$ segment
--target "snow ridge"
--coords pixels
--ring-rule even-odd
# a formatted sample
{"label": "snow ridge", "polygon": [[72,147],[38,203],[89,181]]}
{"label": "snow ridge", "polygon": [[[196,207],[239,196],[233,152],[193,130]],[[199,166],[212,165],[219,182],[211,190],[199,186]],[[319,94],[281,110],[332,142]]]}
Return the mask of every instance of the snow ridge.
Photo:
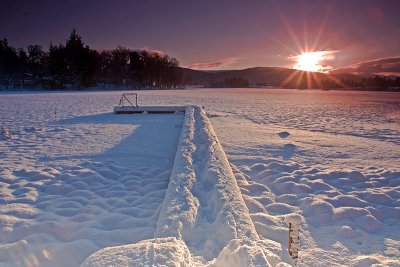
{"label": "snow ridge", "polygon": [[187,109],[172,173],[171,178],[162,207],[161,213],[157,224],[156,237],[175,236],[184,239],[191,249],[209,260],[215,258],[222,249],[233,239],[243,239],[258,240],[259,238],[256,232],[227,159],[221,146],[203,109],[199,107],[188,106]]}

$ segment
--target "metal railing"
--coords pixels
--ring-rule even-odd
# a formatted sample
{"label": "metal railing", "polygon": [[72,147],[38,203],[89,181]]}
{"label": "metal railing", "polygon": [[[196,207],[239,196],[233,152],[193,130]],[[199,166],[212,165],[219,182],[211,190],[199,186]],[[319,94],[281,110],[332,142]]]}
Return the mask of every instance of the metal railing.
{"label": "metal railing", "polygon": [[[119,106],[124,106],[124,100],[128,102],[132,107],[138,108],[138,98],[137,93],[123,93],[121,97],[119,102]],[[134,96],[135,98],[135,104],[133,104],[129,98],[126,96]]]}

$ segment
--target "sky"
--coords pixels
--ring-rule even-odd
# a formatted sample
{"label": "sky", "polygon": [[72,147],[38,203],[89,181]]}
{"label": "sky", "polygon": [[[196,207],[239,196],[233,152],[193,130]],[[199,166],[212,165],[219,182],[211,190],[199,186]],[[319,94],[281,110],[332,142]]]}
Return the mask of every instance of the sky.
{"label": "sky", "polygon": [[305,51],[322,51],[328,55],[322,65],[332,69],[345,67],[362,62],[400,56],[400,0],[273,0],[129,0],[85,0],[78,1],[37,0],[33,1],[21,0],[1,0],[0,5],[0,38],[7,38],[11,46],[25,48],[30,44],[40,44],[47,50],[50,43],[64,43],[74,27],[82,37],[84,42],[92,48],[99,50],[115,48],[120,45],[132,49],[146,49],[162,51],[176,58],[182,66],[200,69],[240,69],[259,66],[295,67],[297,56]]}

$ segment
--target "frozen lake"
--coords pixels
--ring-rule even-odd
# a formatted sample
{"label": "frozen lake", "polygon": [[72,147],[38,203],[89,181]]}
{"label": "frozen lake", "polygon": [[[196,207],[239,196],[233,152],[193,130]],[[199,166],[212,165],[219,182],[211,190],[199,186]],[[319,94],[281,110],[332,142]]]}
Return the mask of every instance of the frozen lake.
{"label": "frozen lake", "polygon": [[[278,242],[283,248],[282,261],[291,263],[285,251],[287,244],[287,227],[283,221],[285,214],[298,213],[305,217],[301,239],[300,262],[308,266],[344,264],[355,266],[362,266],[380,263],[389,266],[399,266],[400,249],[400,94],[387,92],[361,92],[261,89],[198,89],[167,91],[139,91],[139,105],[203,105],[233,168],[252,220],[260,237]],[[152,122],[145,121],[133,123],[129,116],[114,122],[110,113],[122,92],[53,92],[0,93],[0,124],[8,133],[0,137],[0,203],[6,207],[0,210],[0,263],[5,264],[13,259],[13,252],[22,246],[19,241],[32,234],[31,228],[43,233],[27,241],[43,244],[59,244],[58,256],[65,249],[82,260],[95,250],[102,247],[149,238],[153,230],[138,231],[135,238],[123,238],[125,232],[117,232],[113,237],[100,234],[113,218],[104,216],[104,224],[96,224],[101,231],[82,231],[79,236],[84,242],[76,243],[86,249],[75,249],[69,232],[63,232],[58,222],[77,216],[72,210],[77,204],[56,203],[54,207],[37,204],[35,190],[23,189],[24,185],[18,185],[18,174],[33,177],[53,175],[84,177],[91,170],[106,175],[112,171],[130,176],[153,175],[157,190],[165,187],[180,128],[182,118],[175,115]],[[137,146],[143,145],[142,162],[122,160],[124,153],[136,153],[127,145],[133,143]],[[154,203],[150,209],[156,212],[164,191],[160,190],[154,193]],[[154,215],[148,212],[140,219],[152,229]],[[46,221],[54,223],[42,228],[36,226],[44,219],[34,215],[46,211]],[[153,135],[153,147],[144,146],[140,140],[148,134]],[[87,229],[91,229],[89,217],[81,219]],[[117,199],[121,184],[113,189]],[[28,187],[40,188],[39,178],[36,184]],[[57,209],[64,209],[61,218],[57,213]],[[61,237],[57,237],[56,231],[62,231]],[[164,152],[172,155],[159,157]],[[39,260],[48,260],[43,254]],[[66,230],[74,231],[69,224]],[[106,151],[107,158],[100,156]],[[153,164],[159,166],[152,171]],[[111,162],[119,156],[119,161]]]}

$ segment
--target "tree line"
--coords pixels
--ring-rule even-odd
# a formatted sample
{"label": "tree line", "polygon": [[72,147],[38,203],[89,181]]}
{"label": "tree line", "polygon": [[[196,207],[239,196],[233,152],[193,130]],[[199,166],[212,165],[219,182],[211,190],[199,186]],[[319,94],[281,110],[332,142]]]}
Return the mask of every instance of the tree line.
{"label": "tree line", "polygon": [[355,79],[349,79],[342,81],[346,84],[354,88],[374,89],[383,90],[391,90],[400,91],[400,77],[390,78],[392,77],[383,76],[375,75],[377,76],[365,78],[357,80]]}
{"label": "tree line", "polygon": [[[322,78],[308,77],[304,75],[305,77],[295,78],[287,82],[278,79],[274,81],[259,83],[255,83],[251,84],[246,77],[229,77],[219,81],[211,78],[202,82],[203,87],[222,88],[235,88],[258,87],[269,87],[295,89],[345,89],[376,90],[385,90],[400,91],[400,77],[393,78],[382,76],[377,76],[365,78],[359,77],[353,78],[326,76],[331,78]],[[193,80],[186,79],[186,81],[193,83]]]}
{"label": "tree line", "polygon": [[247,79],[248,78],[240,77],[228,77],[221,81],[213,81],[215,80],[207,81],[205,84],[206,87],[221,88],[245,88],[250,86],[250,84]]}
{"label": "tree line", "polygon": [[26,50],[21,48],[17,49],[9,45],[7,39],[0,40],[0,85],[5,87],[22,88],[47,88],[51,89],[80,88],[95,86],[105,87],[110,85],[117,86],[125,86],[133,88],[174,88],[182,86],[182,75],[178,60],[163,53],[144,50],[133,50],[120,46],[111,50],[95,51],[84,43],[81,36],[74,29],[64,44],[55,45],[51,43],[47,52],[39,45],[29,45]]}
{"label": "tree line", "polygon": [[335,75],[328,75],[323,78],[314,77],[305,75],[302,77],[294,79],[289,82],[284,83],[276,83],[272,82],[273,86],[288,88],[301,89],[345,89],[374,90],[387,91],[385,90],[400,91],[400,77],[393,77],[381,76],[377,75],[369,77],[342,77]]}

